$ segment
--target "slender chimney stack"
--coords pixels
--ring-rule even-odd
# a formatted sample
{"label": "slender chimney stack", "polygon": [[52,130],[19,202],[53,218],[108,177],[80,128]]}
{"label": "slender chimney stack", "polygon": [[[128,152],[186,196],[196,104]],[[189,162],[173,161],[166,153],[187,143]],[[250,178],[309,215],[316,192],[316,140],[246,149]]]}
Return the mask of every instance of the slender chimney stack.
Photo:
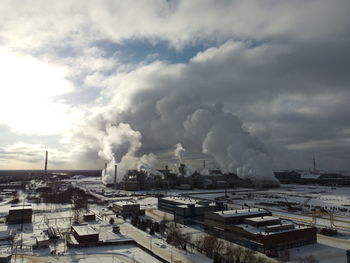
{"label": "slender chimney stack", "polygon": [[117,165],[115,165],[115,170],[114,183],[114,187],[116,190],[117,186]]}
{"label": "slender chimney stack", "polygon": [[107,163],[105,163],[105,167],[104,174],[106,177],[107,173]]}
{"label": "slender chimney stack", "polygon": [[205,170],[206,166],[206,162],[207,161],[203,160],[203,167]]}
{"label": "slender chimney stack", "polygon": [[47,174],[47,170],[48,158],[48,151],[46,151],[45,164],[45,169],[44,167],[45,174]]}
{"label": "slender chimney stack", "polygon": [[313,152],[313,171],[316,172],[316,164],[315,155]]}

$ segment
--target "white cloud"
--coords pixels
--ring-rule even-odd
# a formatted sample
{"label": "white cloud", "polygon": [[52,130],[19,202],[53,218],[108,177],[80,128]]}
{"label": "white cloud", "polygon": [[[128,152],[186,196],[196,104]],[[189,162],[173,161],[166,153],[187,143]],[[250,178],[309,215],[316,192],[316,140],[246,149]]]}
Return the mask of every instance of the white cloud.
{"label": "white cloud", "polygon": [[66,104],[59,96],[72,92],[74,88],[65,78],[65,72],[63,68],[47,64],[32,57],[11,53],[0,53],[0,68],[1,76],[0,83],[1,87],[0,106],[0,123],[9,126],[13,131],[18,133],[43,134],[59,134],[68,129],[77,115],[77,110]]}
{"label": "white cloud", "polygon": [[[72,145],[73,156],[82,161],[95,158],[102,140],[96,139],[106,134],[106,127],[117,126],[122,122],[130,122],[130,129],[136,132],[142,131],[142,148],[152,152],[181,142],[184,129],[193,137],[199,126],[204,132],[199,137],[205,137],[208,124],[203,120],[218,101],[223,101],[223,111],[236,114],[246,123],[242,125],[275,147],[277,141],[284,146],[293,145],[300,149],[308,145],[307,141],[316,136],[318,141],[339,136],[346,137],[349,133],[348,113],[349,60],[349,0],[313,0],[309,1],[295,0],[290,1],[268,0],[217,1],[213,0],[175,1],[148,0],[127,2],[102,0],[52,1],[45,0],[31,1],[3,0],[0,6],[2,21],[0,28],[1,57],[0,64],[1,74],[0,123],[10,126],[14,132],[42,134],[60,134],[69,137],[67,130],[72,128],[77,136],[63,143]],[[186,64],[173,64],[157,61],[153,63],[141,62],[136,65],[124,65],[118,59],[118,54],[108,56],[107,48],[96,43],[125,43],[141,40],[152,44],[163,41],[178,49],[191,45],[216,46],[199,53]],[[97,87],[100,96],[84,112],[87,118],[80,118],[81,126],[73,122],[83,106],[68,105],[61,97],[74,92],[76,96],[84,93],[86,87]],[[67,78],[77,80],[79,87],[73,87]],[[250,158],[257,161],[265,158]]]}

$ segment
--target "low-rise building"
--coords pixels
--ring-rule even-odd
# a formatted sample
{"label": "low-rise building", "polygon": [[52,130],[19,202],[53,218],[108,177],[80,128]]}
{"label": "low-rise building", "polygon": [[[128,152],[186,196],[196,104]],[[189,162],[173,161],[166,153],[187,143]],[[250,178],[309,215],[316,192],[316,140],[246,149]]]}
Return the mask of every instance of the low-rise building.
{"label": "low-rise building", "polygon": [[10,224],[32,223],[32,215],[33,211],[32,206],[31,204],[28,204],[24,205],[12,205],[9,210],[9,214],[7,218],[7,223]]}
{"label": "low-rise building", "polygon": [[41,235],[41,236],[36,237],[36,248],[48,248],[50,244],[50,242],[49,237],[45,235]]}
{"label": "low-rise building", "polygon": [[139,215],[144,214],[144,209],[142,213],[142,211],[140,208],[140,204],[135,203],[128,201],[116,201],[118,202],[114,202],[112,208],[115,213],[120,215],[123,216],[128,216]]}
{"label": "low-rise building", "polygon": [[78,225],[76,226],[72,226],[71,228],[71,232],[75,239],[80,243],[91,243],[96,242],[96,244],[99,240],[99,233],[90,226],[88,225]]}
{"label": "low-rise building", "polygon": [[204,224],[206,231],[217,235],[225,239],[260,251],[271,250],[278,250],[314,243],[317,241],[317,231],[315,227],[297,225],[290,221],[271,216],[271,212],[264,209],[256,208],[232,210],[218,212],[206,212],[205,215]]}
{"label": "low-rise building", "polygon": [[209,226],[220,226],[224,227],[231,224],[238,224],[243,223],[243,220],[249,218],[259,217],[266,216],[271,216],[272,214],[271,212],[264,209],[258,208],[249,208],[245,209],[239,209],[222,211],[214,212],[207,212],[205,215],[205,224]]}
{"label": "low-rise building", "polygon": [[12,254],[6,253],[1,253],[0,256],[0,263],[9,263],[11,262]]}
{"label": "low-rise building", "polygon": [[92,221],[96,220],[95,214],[93,213],[87,213],[83,215],[84,222],[85,221]]}
{"label": "low-rise building", "polygon": [[192,198],[184,197],[159,197],[158,200],[158,208],[159,210],[173,214],[176,222],[183,224],[190,224],[197,223],[203,220],[205,211],[216,211],[223,208],[221,203],[211,203],[207,201],[200,201]]}

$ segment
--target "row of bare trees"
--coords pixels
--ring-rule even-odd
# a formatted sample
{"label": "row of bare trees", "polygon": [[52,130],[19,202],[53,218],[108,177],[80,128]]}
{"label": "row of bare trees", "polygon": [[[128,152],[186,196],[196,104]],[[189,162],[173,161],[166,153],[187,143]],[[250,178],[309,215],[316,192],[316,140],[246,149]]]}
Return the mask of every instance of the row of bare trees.
{"label": "row of bare trees", "polygon": [[203,253],[209,257],[214,259],[214,262],[219,263],[265,263],[270,262],[270,260],[254,251],[246,248],[241,247],[228,242],[224,242],[223,240],[211,235],[205,234],[196,238],[193,242],[193,244],[199,252]]}
{"label": "row of bare trees", "polygon": [[[223,240],[208,234],[204,234],[191,239],[191,236],[185,233],[174,224],[174,222],[169,222],[164,219],[159,223],[148,220],[143,220],[138,217],[132,217],[131,223],[135,226],[144,231],[149,230],[151,235],[155,235],[155,232],[159,233],[164,237],[166,237],[166,242],[180,249],[193,251],[195,249],[199,252],[204,254],[214,260],[214,263],[262,263],[279,262],[279,261],[270,259],[252,250]],[[308,257],[299,258],[299,263],[318,263],[318,260],[312,256],[306,256]]]}

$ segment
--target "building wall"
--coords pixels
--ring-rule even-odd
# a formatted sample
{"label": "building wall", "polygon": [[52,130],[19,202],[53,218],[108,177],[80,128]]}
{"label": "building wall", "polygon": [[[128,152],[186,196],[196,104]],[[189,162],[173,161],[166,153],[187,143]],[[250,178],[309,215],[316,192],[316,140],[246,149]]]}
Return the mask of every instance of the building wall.
{"label": "building wall", "polygon": [[289,231],[272,234],[266,235],[257,234],[256,239],[259,243],[262,243],[264,248],[266,249],[282,247],[293,247],[317,242],[317,229],[313,227],[306,228],[296,229]]}
{"label": "building wall", "polygon": [[125,204],[123,205],[113,204],[113,211],[122,215],[123,217],[124,215],[127,216],[136,215],[140,214],[140,205],[138,204]]}
{"label": "building wall", "polygon": [[275,233],[265,234],[251,232],[242,225],[236,225],[243,222],[244,218],[251,217],[250,215],[238,216],[236,218],[232,218],[220,216],[220,213],[205,212],[204,226],[206,231],[228,240],[251,248],[257,250],[263,251],[267,249],[281,249],[300,246],[317,242],[317,230],[313,227],[291,229]]}
{"label": "building wall", "polygon": [[196,221],[203,221],[205,212],[208,211],[217,211],[217,206],[213,205],[209,205],[209,202],[204,202],[200,205],[199,201],[197,205],[193,204],[184,205],[184,203],[180,202],[175,199],[171,200],[160,198],[158,198],[158,209],[172,214],[174,215],[176,222],[183,224],[192,224]]}
{"label": "building wall", "polygon": [[224,216],[219,213],[215,213],[208,211],[205,214],[205,224],[212,225],[219,225],[223,227],[227,225],[234,224],[238,224],[242,223],[245,218],[248,218],[260,216],[270,216],[273,214],[269,211],[265,211],[265,213],[258,212],[261,214],[259,214],[253,213],[249,215],[240,215],[229,217],[231,216]]}
{"label": "building wall", "polygon": [[161,198],[158,198],[158,209],[162,211],[164,211],[173,214],[175,210],[175,206],[181,203],[174,201],[176,200],[169,200]]}
{"label": "building wall", "polygon": [[97,242],[99,241],[99,237],[98,233],[94,234],[81,235],[81,236],[75,231],[73,227],[72,227],[71,231],[76,240],[80,243],[84,243]]}
{"label": "building wall", "polygon": [[17,210],[9,210],[9,214],[7,218],[7,223],[10,224],[21,224],[22,222],[25,223],[31,223],[32,221],[32,209],[19,209],[21,210],[15,209]]}

